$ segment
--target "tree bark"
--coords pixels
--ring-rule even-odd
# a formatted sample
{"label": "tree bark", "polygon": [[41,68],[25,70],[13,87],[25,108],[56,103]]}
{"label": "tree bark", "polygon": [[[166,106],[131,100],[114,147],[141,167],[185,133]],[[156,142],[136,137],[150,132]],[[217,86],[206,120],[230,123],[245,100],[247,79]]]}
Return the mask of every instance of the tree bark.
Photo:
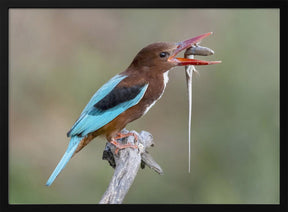
{"label": "tree bark", "polygon": [[[149,153],[146,149],[154,145],[152,136],[149,132],[141,131],[139,135],[136,131],[130,131],[138,136],[138,140],[136,141],[138,149],[131,148],[127,148],[120,150],[115,154],[116,147],[112,144],[108,142],[105,147],[103,154],[103,159],[108,161],[110,165],[115,169],[113,176],[107,189],[100,200],[99,204],[121,204],[125,197],[135,178],[140,167],[143,169],[146,165],[159,174],[163,174],[161,167],[157,164]],[[116,141],[122,144],[129,143],[134,144],[134,136],[130,136]],[[129,133],[129,130],[123,129],[120,133]]]}

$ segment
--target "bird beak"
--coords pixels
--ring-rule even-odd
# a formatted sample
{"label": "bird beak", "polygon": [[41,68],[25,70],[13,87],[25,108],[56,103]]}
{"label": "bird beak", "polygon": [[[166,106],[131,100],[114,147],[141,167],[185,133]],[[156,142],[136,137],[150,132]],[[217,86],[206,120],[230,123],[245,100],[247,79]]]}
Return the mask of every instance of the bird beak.
{"label": "bird beak", "polygon": [[168,61],[173,63],[177,65],[177,66],[190,65],[204,65],[217,64],[222,62],[220,61],[207,61],[194,59],[182,58],[176,58],[176,55],[183,50],[188,48],[192,46],[192,45],[196,45],[204,38],[212,34],[212,32],[209,32],[195,37],[187,40],[176,43],[176,48],[173,53],[168,59]]}

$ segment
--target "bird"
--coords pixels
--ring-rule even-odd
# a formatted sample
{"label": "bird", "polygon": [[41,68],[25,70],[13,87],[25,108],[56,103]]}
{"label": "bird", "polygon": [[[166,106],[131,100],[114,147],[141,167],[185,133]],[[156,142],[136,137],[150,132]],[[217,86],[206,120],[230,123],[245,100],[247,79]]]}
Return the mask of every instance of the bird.
{"label": "bird", "polygon": [[126,70],[114,76],[100,88],[91,98],[74,124],[68,132],[66,136],[71,138],[65,153],[47,181],[46,185],[50,186],[58,175],[66,165],[73,155],[77,153],[97,136],[104,136],[108,141],[116,146],[116,151],[125,148],[137,148],[137,145],[129,144],[121,144],[117,142],[117,139],[133,135],[137,141],[138,137],[132,133],[123,134],[119,132],[125,128],[127,124],[137,119],[146,114],[149,110],[162,96],[169,78],[168,77],[169,70],[177,66],[196,65],[207,65],[220,63],[222,61],[208,61],[193,59],[181,58],[175,57],[179,52],[192,46],[199,43],[202,39],[213,33],[209,32],[183,41],[173,43],[171,42],[158,42],[149,45],[140,50]]}

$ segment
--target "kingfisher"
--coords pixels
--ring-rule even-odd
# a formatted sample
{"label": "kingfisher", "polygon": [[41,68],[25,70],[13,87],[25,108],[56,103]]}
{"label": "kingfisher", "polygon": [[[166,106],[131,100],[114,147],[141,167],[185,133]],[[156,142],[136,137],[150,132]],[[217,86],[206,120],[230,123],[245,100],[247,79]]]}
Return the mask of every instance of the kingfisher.
{"label": "kingfisher", "polygon": [[58,164],[46,183],[47,186],[50,186],[58,175],[66,165],[73,155],[77,153],[97,136],[103,136],[116,147],[116,151],[125,148],[137,148],[137,145],[129,144],[121,144],[117,142],[117,139],[133,135],[137,141],[137,136],[132,133],[122,134],[121,131],[127,124],[137,119],[146,114],[149,110],[162,96],[169,78],[168,77],[169,70],[177,66],[196,65],[207,65],[220,63],[222,61],[207,61],[194,59],[180,58],[175,56],[183,50],[189,48],[193,45],[197,45],[202,39],[210,35],[212,33],[209,32],[184,41],[174,43],[166,42],[159,42],[151,44],[143,48],[135,57],[126,70],[118,74],[112,78],[99,89],[92,97],[72,127],[67,133],[67,137],[71,137],[66,151]]}

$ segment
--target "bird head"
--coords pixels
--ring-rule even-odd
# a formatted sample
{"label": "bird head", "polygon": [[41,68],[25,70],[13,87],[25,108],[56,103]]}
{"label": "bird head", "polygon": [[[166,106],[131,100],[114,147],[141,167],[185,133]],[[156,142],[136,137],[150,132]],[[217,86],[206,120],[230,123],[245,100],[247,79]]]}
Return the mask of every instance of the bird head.
{"label": "bird head", "polygon": [[204,38],[213,33],[209,32],[184,41],[178,42],[177,43],[159,42],[151,44],[143,48],[136,56],[133,61],[131,65],[137,68],[149,68],[149,70],[154,69],[164,72],[167,71],[176,66],[193,65],[207,65],[220,63],[222,61],[207,61],[194,59],[182,58],[176,57],[178,53],[192,46],[197,44]]}

